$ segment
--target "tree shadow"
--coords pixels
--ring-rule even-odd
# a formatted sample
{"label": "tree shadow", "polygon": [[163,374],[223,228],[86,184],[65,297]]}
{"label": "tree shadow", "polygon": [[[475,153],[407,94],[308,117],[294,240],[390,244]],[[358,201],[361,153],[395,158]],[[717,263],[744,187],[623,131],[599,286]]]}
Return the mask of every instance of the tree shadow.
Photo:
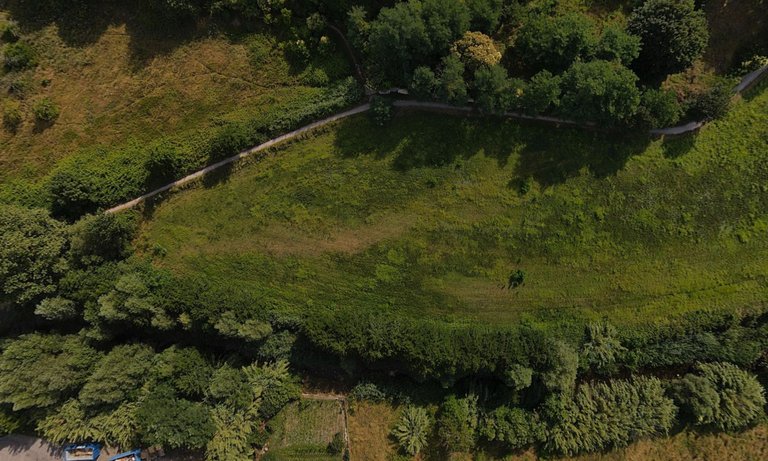
{"label": "tree shadow", "polygon": [[651,141],[645,133],[633,134],[626,132],[597,132],[574,128],[565,128],[503,119],[495,117],[459,117],[443,115],[405,113],[396,118],[389,127],[376,128],[366,118],[360,117],[341,124],[336,131],[335,146],[338,155],[351,158],[363,155],[372,155],[377,158],[392,157],[391,165],[394,169],[405,171],[416,168],[445,166],[476,155],[482,155],[494,159],[501,169],[511,161],[516,161],[514,174],[510,181],[511,187],[527,178],[532,178],[545,187],[558,184],[580,174],[585,167],[597,178],[610,176],[622,169],[629,157],[642,153]]}
{"label": "tree shadow", "polygon": [[67,46],[82,47],[96,43],[110,27],[125,25],[129,38],[129,45],[133,67],[139,69],[156,56],[168,54],[178,47],[192,40],[206,35],[209,29],[209,21],[199,21],[189,16],[175,17],[161,12],[150,6],[146,0],[86,0],[74,2],[67,0],[42,0],[33,2],[21,0],[0,0],[0,8],[9,12],[11,18],[18,23],[24,33],[35,32],[51,25],[56,25],[58,35]]}
{"label": "tree shadow", "polygon": [[662,149],[664,157],[670,159],[678,158],[688,153],[694,147],[698,134],[698,132],[677,136],[664,138],[662,144]]}

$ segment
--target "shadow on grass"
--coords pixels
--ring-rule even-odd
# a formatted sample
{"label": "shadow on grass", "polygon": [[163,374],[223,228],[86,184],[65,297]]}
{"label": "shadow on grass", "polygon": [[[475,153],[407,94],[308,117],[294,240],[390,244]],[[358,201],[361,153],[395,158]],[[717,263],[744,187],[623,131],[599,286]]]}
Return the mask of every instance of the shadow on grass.
{"label": "shadow on grass", "polygon": [[131,58],[135,67],[139,68],[156,56],[169,53],[179,46],[193,39],[204,35],[208,24],[197,22],[193,17],[175,17],[161,12],[149,5],[146,0],[84,0],[75,2],[68,0],[44,0],[33,2],[21,0],[0,0],[0,8],[9,12],[11,19],[17,21],[24,33],[36,31],[51,25],[55,25],[59,36],[68,46],[81,47],[95,43],[112,26],[125,25],[130,39]]}
{"label": "shadow on grass", "polygon": [[682,156],[688,153],[694,146],[699,132],[673,137],[664,138],[662,146],[663,155],[667,158],[674,159]]}
{"label": "shadow on grass", "polygon": [[532,177],[544,187],[561,183],[571,177],[577,176],[585,168],[597,177],[607,177],[619,171],[630,157],[643,152],[651,141],[644,133],[636,136],[625,133],[599,133],[569,128],[558,128],[489,117],[470,118],[428,113],[404,113],[384,128],[375,127],[364,117],[359,117],[340,125],[336,132],[335,147],[338,154],[344,157],[371,155],[381,158],[392,156],[392,168],[405,171],[415,168],[442,167],[479,154],[494,159],[503,168],[511,161],[517,161],[514,176],[509,184],[517,184],[519,179]]}

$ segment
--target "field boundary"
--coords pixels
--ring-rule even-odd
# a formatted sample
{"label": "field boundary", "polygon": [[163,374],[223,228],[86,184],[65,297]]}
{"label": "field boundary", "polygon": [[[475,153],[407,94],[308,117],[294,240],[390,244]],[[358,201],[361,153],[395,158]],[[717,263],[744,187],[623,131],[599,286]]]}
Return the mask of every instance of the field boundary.
{"label": "field boundary", "polygon": [[[129,201],[105,210],[105,213],[115,213],[132,208],[157,195],[197,180],[221,167],[238,161],[257,153],[276,146],[281,143],[298,137],[316,129],[346,118],[369,111],[371,107],[371,103],[366,103],[317,121],[277,137],[199,170]],[[477,115],[485,115],[473,106],[455,106],[445,103],[411,100],[413,99],[394,99],[393,106],[401,108],[455,114],[464,116]],[[512,112],[508,112],[500,115],[507,118],[524,121],[537,122],[553,125],[557,128],[564,127],[572,127],[600,131],[606,129],[593,122],[584,122],[548,116],[533,116]],[[707,121],[693,121],[679,126],[649,130],[648,134],[654,137],[681,135],[698,131]],[[758,84],[768,73],[768,65],[746,75],[732,90],[735,95],[741,94]],[[377,92],[381,95],[408,95],[407,89],[392,88]]]}
{"label": "field boundary", "polygon": [[337,401],[339,404],[342,411],[343,419],[343,426],[344,432],[343,434],[346,448],[349,453],[349,458],[353,460],[351,443],[349,435],[348,412],[348,402],[346,396],[341,394],[313,393],[302,393],[300,398],[307,400],[332,401]]}

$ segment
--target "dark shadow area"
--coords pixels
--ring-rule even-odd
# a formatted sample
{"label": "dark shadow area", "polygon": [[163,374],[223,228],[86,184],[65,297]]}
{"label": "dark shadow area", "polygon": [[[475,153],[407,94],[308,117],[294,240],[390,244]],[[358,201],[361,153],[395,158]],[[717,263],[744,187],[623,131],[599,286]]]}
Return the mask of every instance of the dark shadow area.
{"label": "dark shadow area", "polygon": [[688,153],[692,149],[695,144],[698,132],[672,137],[665,137],[663,140],[662,147],[663,155],[667,158],[672,159],[680,157]]}
{"label": "dark shadow area", "polygon": [[202,178],[202,186],[207,189],[212,188],[220,184],[227,182],[235,170],[235,162],[229,162],[229,163],[222,165],[215,170],[206,174]]}
{"label": "dark shadow area", "polygon": [[130,48],[135,67],[139,68],[156,56],[167,54],[182,44],[205,35],[209,29],[208,21],[198,20],[191,16],[174,16],[153,8],[147,0],[86,0],[75,2],[68,0],[41,0],[32,2],[21,0],[0,0],[0,8],[9,12],[11,18],[18,23],[24,33],[36,31],[51,25],[56,25],[59,37],[69,46],[80,47],[95,43],[111,26],[125,25],[130,38]]}
{"label": "dark shadow area", "polygon": [[337,128],[335,144],[338,154],[344,157],[355,157],[361,155],[374,155],[379,158],[395,154],[391,164],[396,169],[404,171],[414,168],[446,166],[475,155],[482,155],[495,159],[500,167],[504,167],[515,152],[519,157],[510,186],[518,185],[526,178],[532,178],[546,188],[578,175],[585,167],[598,178],[610,176],[620,170],[631,156],[642,153],[651,141],[645,133],[636,134],[617,132],[605,133],[519,122],[492,117],[469,118],[422,113],[418,114],[403,114],[386,127],[375,129],[367,119],[360,117],[342,124]]}

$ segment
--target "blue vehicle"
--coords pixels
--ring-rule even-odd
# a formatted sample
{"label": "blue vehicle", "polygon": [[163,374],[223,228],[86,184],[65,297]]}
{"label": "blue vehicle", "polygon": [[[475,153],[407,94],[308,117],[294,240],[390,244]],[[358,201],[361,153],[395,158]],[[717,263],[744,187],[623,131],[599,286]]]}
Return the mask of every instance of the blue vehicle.
{"label": "blue vehicle", "polygon": [[71,444],[64,447],[63,454],[63,461],[96,461],[101,453],[101,447],[99,444],[91,443],[82,443],[80,444]]}
{"label": "blue vehicle", "polygon": [[109,458],[109,461],[142,461],[141,454],[141,450],[137,449],[134,450],[118,454]]}

